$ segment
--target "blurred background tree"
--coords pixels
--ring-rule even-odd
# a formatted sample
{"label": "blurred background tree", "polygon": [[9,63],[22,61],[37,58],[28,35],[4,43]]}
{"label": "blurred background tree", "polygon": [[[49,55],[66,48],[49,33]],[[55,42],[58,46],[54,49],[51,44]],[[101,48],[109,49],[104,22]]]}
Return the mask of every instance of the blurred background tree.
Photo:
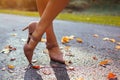
{"label": "blurred background tree", "polygon": [[[85,10],[92,9],[90,8],[98,10],[99,9],[104,10],[108,9],[106,10],[112,10],[110,9],[115,10],[115,9],[119,10],[120,8],[120,0],[70,0],[70,2],[68,6],[66,8],[67,11],[70,12],[76,11],[80,12]],[[15,9],[22,10],[33,11],[37,11],[36,2],[36,0],[0,0],[0,9]]]}

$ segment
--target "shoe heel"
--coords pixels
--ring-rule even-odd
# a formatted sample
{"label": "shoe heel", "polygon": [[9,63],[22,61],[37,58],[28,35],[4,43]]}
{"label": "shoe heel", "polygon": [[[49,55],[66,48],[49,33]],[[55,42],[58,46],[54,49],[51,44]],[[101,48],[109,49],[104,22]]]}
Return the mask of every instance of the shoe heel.
{"label": "shoe heel", "polygon": [[26,26],[28,27],[23,28],[22,31],[24,31],[28,29],[30,27]]}

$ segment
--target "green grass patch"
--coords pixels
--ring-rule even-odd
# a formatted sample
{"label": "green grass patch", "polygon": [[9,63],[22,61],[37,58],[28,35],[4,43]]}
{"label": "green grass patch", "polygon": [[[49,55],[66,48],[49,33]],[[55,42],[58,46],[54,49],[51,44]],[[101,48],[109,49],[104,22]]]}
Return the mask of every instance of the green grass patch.
{"label": "green grass patch", "polygon": [[[65,13],[60,13],[57,17],[57,19],[64,20],[66,20],[78,22],[85,22],[90,23],[101,24],[106,25],[119,26],[120,28],[120,16],[105,15],[101,14],[103,15],[100,15],[96,14],[98,15],[93,14],[95,15],[91,14],[82,14],[78,13],[80,14]],[[26,16],[35,17],[39,17],[39,16],[38,12],[33,12],[25,11],[11,10],[0,10],[0,13],[12,14]]]}

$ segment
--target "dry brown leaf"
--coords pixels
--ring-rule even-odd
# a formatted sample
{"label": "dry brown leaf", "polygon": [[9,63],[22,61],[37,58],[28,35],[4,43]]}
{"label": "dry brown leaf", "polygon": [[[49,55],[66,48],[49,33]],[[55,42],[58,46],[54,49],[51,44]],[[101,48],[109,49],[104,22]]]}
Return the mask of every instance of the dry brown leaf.
{"label": "dry brown leaf", "polygon": [[114,43],[115,41],[116,43],[116,40],[111,38],[110,40],[109,38],[109,41]]}
{"label": "dry brown leaf", "polygon": [[114,47],[116,48],[114,49],[120,50],[120,45],[118,45]]}
{"label": "dry brown leaf", "polygon": [[76,38],[76,41],[79,43],[83,43],[83,40],[80,38]]}
{"label": "dry brown leaf", "polygon": [[107,77],[109,80],[112,79],[113,79],[117,78],[116,74],[115,74],[111,72],[110,72]]}
{"label": "dry brown leaf", "polygon": [[100,36],[97,34],[95,34],[92,36],[98,38]]}
{"label": "dry brown leaf", "polygon": [[15,58],[11,58],[10,61],[15,61],[17,59]]}
{"label": "dry brown leaf", "polygon": [[93,56],[94,61],[95,60],[97,60],[99,59],[95,56]]}
{"label": "dry brown leaf", "polygon": [[16,67],[13,65],[8,65],[8,69],[14,69]]}

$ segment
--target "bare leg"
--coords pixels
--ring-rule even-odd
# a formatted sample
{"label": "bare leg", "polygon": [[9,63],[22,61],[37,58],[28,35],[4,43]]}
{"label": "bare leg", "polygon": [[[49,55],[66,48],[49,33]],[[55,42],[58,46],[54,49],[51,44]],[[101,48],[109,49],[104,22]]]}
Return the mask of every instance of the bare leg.
{"label": "bare leg", "polygon": [[58,12],[62,12],[60,11],[63,10],[65,6],[66,6],[69,1],[70,0],[49,0],[47,5],[44,11],[42,17],[41,15],[41,19],[38,24],[35,30],[32,35],[31,39],[30,39],[29,43],[24,46],[24,51],[27,58],[30,64],[32,59],[33,53],[33,52],[35,48],[42,36],[45,31],[47,31],[47,30],[56,16],[60,13]]}
{"label": "bare leg", "polygon": [[[47,29],[46,32],[47,41],[46,45],[48,49],[50,58],[56,60],[60,62],[64,62],[63,55],[59,48],[55,34],[53,28],[53,24],[51,23]],[[48,2],[48,0],[36,0],[37,5],[38,9],[40,15],[42,15],[45,9]]]}

